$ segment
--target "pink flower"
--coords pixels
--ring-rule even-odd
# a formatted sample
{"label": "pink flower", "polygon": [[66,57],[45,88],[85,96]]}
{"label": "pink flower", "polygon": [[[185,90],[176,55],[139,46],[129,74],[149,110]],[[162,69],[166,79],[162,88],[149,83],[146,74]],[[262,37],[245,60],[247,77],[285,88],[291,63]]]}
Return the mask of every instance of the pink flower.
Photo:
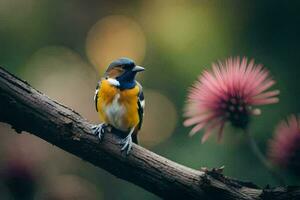
{"label": "pink flower", "polygon": [[275,131],[275,136],[269,143],[269,156],[272,161],[276,164],[282,167],[286,167],[291,170],[299,174],[300,162],[300,119],[295,116],[296,115],[291,115],[287,121],[280,122]]}
{"label": "pink flower", "polygon": [[205,70],[203,73],[194,84],[189,93],[185,113],[186,120],[184,122],[185,127],[194,125],[189,135],[193,135],[202,129],[206,129],[204,135],[202,138],[202,142],[206,141],[215,128],[218,130],[218,140],[222,138],[224,124],[228,121],[234,126],[240,128],[245,129],[249,122],[251,115],[256,115],[260,114],[260,110],[251,108],[255,106],[275,103],[279,101],[276,96],[279,94],[279,90],[266,91],[276,82],[269,77],[269,72],[260,65],[254,64],[254,60],[249,61],[244,57],[241,61],[239,57],[234,58],[229,58],[224,62],[212,63],[212,71]]}

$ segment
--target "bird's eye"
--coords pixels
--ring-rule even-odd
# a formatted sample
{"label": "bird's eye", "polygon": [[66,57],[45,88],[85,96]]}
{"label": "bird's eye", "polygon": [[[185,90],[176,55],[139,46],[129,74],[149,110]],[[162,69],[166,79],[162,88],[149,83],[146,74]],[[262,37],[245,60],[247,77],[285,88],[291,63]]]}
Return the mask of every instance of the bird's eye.
{"label": "bird's eye", "polygon": [[131,69],[135,66],[132,64],[127,64],[122,67],[126,70],[127,70]]}
{"label": "bird's eye", "polygon": [[129,68],[128,65],[123,65],[123,69],[125,69],[125,70]]}

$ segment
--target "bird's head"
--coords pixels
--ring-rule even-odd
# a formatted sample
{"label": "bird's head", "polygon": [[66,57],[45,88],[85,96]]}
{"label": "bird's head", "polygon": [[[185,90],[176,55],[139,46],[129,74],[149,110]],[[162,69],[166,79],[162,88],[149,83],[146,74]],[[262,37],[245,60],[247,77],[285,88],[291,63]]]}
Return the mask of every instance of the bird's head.
{"label": "bird's head", "polygon": [[126,89],[133,88],[135,85],[135,77],[137,73],[145,70],[144,68],[135,64],[134,61],[128,58],[121,58],[112,62],[107,69],[105,73],[105,78],[112,84],[122,89]]}

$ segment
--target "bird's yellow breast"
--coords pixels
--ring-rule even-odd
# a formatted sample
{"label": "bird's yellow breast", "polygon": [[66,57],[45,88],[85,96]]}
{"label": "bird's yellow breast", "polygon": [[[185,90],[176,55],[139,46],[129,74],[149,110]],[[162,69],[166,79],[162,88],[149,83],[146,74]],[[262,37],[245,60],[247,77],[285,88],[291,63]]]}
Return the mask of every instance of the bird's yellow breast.
{"label": "bird's yellow breast", "polygon": [[106,123],[110,124],[119,129],[126,131],[134,127],[136,127],[139,122],[138,107],[138,103],[137,105],[138,99],[139,87],[135,86],[134,88],[130,89],[121,90],[116,87],[112,85],[106,80],[102,80],[99,90],[98,97],[97,106],[98,110],[101,120]]}

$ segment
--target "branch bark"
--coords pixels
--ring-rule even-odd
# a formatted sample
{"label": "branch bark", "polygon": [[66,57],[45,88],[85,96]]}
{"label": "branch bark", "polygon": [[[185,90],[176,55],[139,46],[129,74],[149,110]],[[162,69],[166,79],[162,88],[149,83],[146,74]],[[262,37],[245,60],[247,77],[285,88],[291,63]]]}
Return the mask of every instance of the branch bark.
{"label": "branch bark", "polygon": [[99,142],[98,138],[91,133],[91,124],[79,114],[73,110],[52,100],[40,92],[34,89],[27,83],[14,76],[2,68],[0,68],[0,122],[4,122],[9,124],[19,133],[25,131],[43,139],[48,142],[55,145],[68,152],[101,168],[122,179],[135,184],[151,192],[164,199],[236,199],[246,200],[269,199],[275,200],[284,199],[300,199],[300,187],[282,187],[262,189],[251,183],[235,180],[224,176],[220,173],[216,171],[200,171],[189,168],[176,163],[158,155],[137,145],[133,145],[131,153],[127,156],[121,153],[117,136],[111,133],[106,134],[103,141]]}

